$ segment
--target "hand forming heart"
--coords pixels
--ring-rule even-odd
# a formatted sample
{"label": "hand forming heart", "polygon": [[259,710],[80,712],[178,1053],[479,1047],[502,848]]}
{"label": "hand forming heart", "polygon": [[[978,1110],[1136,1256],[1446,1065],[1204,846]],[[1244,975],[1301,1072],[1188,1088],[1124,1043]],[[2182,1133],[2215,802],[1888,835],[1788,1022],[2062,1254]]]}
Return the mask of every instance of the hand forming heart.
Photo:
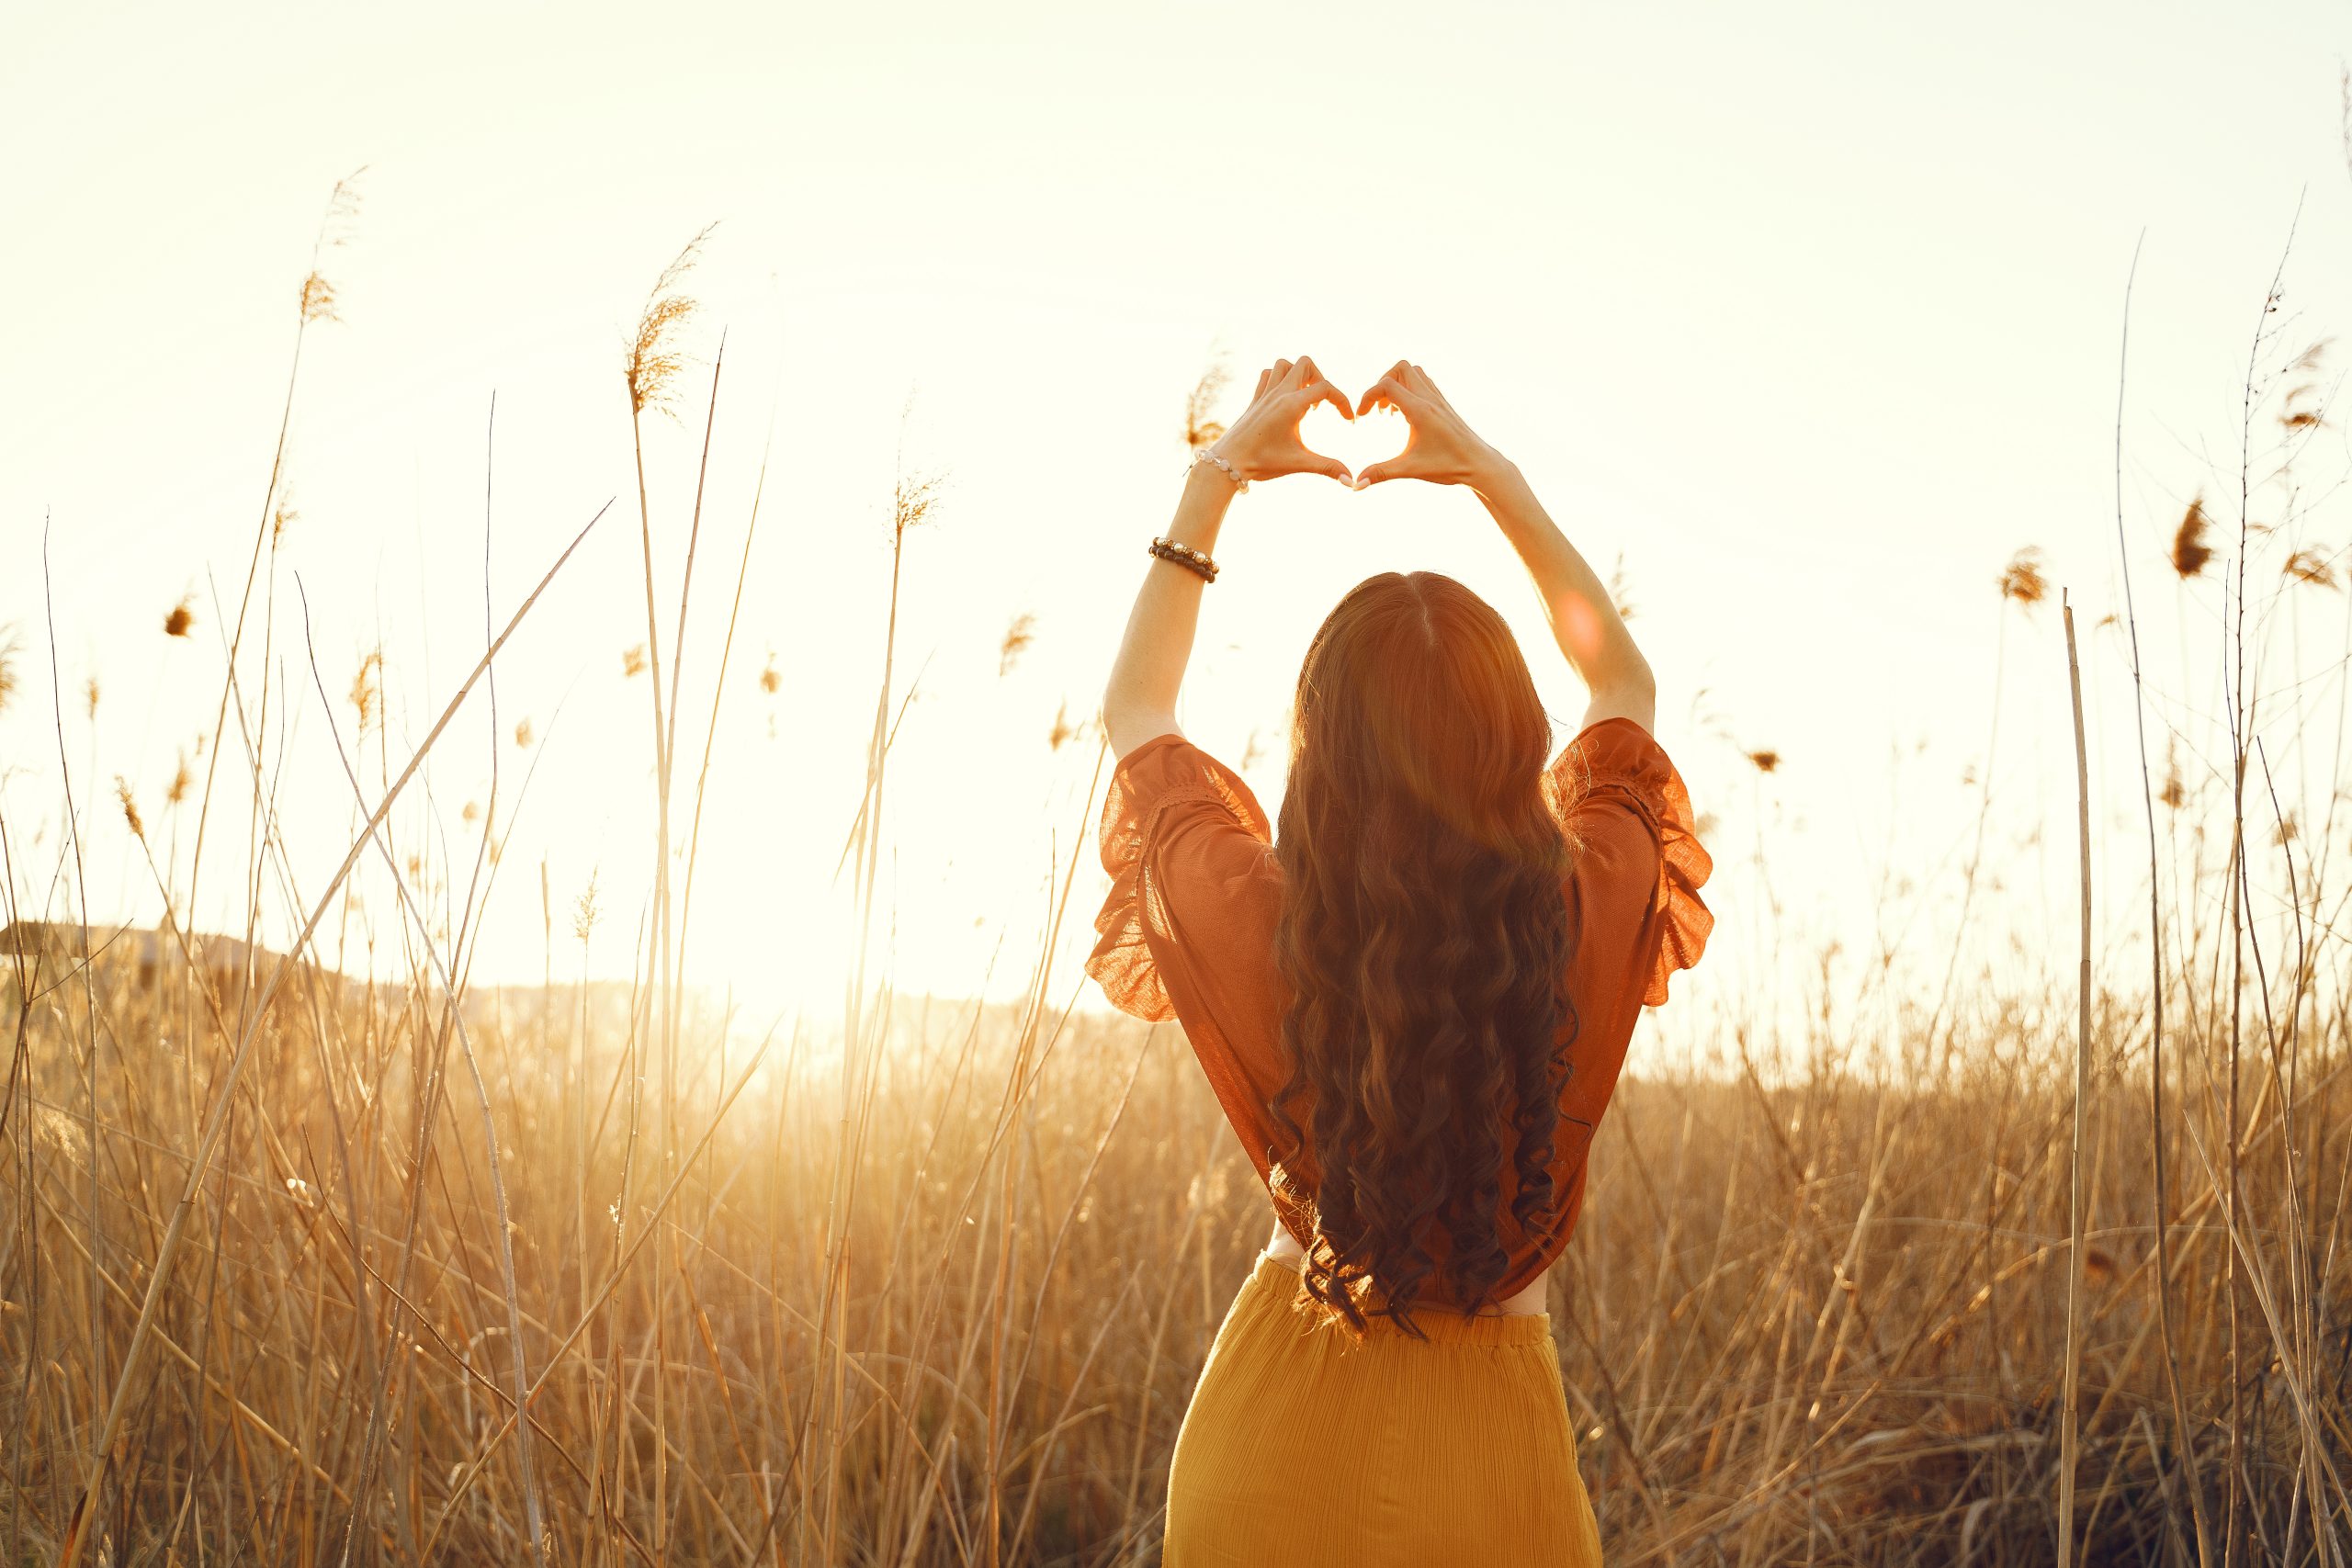
{"label": "hand forming heart", "polygon": [[[1295,473],[1318,473],[1359,490],[1393,479],[1416,479],[1441,484],[1470,483],[1501,459],[1475,434],[1420,367],[1401,359],[1352,406],[1306,355],[1295,360],[1279,360],[1261,376],[1250,404],[1210,450],[1245,479],[1268,479]],[[1407,420],[1409,434],[1403,450],[1351,477],[1345,463],[1310,449],[1300,437],[1300,427],[1308,411],[1326,401],[1350,421],[1376,409],[1393,410]]]}

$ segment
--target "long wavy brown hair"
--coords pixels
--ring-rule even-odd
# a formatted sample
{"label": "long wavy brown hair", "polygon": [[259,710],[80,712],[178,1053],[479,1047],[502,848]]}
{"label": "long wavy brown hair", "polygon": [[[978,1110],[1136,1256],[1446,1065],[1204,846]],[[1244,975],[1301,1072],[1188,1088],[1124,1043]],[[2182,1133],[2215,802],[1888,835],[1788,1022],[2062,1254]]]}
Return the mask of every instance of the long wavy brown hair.
{"label": "long wavy brown hair", "polygon": [[[1317,632],[1299,673],[1289,776],[1276,844],[1286,884],[1275,949],[1288,995],[1282,1038],[1294,1072],[1271,1108],[1293,1145],[1282,1157],[1277,1200],[1312,1225],[1304,1276],[1308,1295],[1357,1333],[1376,1315],[1414,1335],[1413,1304],[1436,1283],[1459,1311],[1486,1305],[1509,1268],[1508,1230],[1539,1234],[1555,1216],[1550,1166],[1573,1011],[1561,986],[1573,934],[1561,886],[1569,850],[1543,788],[1551,729],[1519,648],[1497,611],[1458,581],[1433,572],[1369,578],[1343,598]],[[1505,1168],[1515,1175],[1510,1205],[1500,1200]]]}

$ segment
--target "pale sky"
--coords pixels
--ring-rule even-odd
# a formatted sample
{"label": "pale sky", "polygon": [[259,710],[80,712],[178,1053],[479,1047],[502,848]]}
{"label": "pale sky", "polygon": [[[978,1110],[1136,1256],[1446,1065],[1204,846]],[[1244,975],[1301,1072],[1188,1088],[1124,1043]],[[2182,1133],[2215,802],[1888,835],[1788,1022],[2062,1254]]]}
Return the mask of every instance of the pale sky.
{"label": "pale sky", "polygon": [[[1809,973],[1822,940],[1859,952],[1917,905],[1909,955],[1939,969],[1996,693],[1999,570],[2024,545],[2044,549],[2054,603],[2007,619],[1996,784],[2001,930],[2072,940],[2072,762],[2055,590],[2081,609],[2103,838],[2136,831],[2126,670],[2115,634],[2114,428],[2123,284],[2142,232],[2126,421],[2126,510],[2165,716],[2210,748],[2212,585],[2157,581],[2163,541],[2200,487],[2234,525],[2240,379],[2291,222],[2279,344],[2292,351],[2352,320],[2352,205],[2338,88],[2352,18],[2340,6],[934,6],[618,8],[17,7],[0,20],[0,296],[13,302],[0,394],[0,619],[22,638],[0,754],[20,900],[50,897],[62,816],[40,558],[48,517],[58,668],[96,914],[152,922],[161,903],[110,800],[121,774],[161,839],[175,758],[211,719],[221,671],[217,591],[232,607],[261,510],[304,275],[330,187],[362,164],[360,211],[322,262],[343,318],[310,333],[292,417],[275,649],[294,686],[281,807],[306,890],[343,858],[351,805],[300,660],[299,573],[335,706],[368,649],[386,652],[396,764],[480,649],[485,421],[497,396],[492,588],[502,620],[573,530],[616,503],[500,665],[501,724],[529,716],[537,744],[503,750],[506,860],[478,975],[537,975],[541,861],[558,907],[558,973],[579,967],[565,910],[594,873],[606,910],[595,966],[622,972],[651,856],[649,689],[621,660],[647,634],[621,345],[655,275],[707,222],[677,422],[646,426],[665,671],[713,353],[729,333],[686,653],[686,761],[695,761],[763,445],[775,441],[712,773],[692,966],[759,998],[832,998],[842,972],[834,863],[854,808],[879,671],[894,464],[945,475],[937,517],[907,548],[898,684],[922,674],[891,766],[896,975],[906,988],[973,993],[1001,939],[997,992],[1027,975],[1055,854],[1086,833],[1093,738],[1048,748],[1057,715],[1091,716],[1130,594],[1178,492],[1182,396],[1215,355],[1247,386],[1264,362],[1306,351],[1351,388],[1410,356],[1529,477],[1604,576],[1619,564],[1662,690],[1659,734],[1714,822],[1718,948],[1690,986],[1719,999]],[[1417,567],[1461,576],[1519,626],[1564,740],[1582,704],[1513,562],[1467,493],[1398,484],[1360,496],[1306,477],[1252,489],[1228,521],[1182,720],[1275,802],[1289,684],[1314,624],[1363,575]],[[488,797],[487,713],[469,713],[431,781],[448,852],[469,863],[463,805]],[[2346,444],[2331,426],[2303,458],[2312,543],[2339,547]],[[2270,741],[2325,796],[2334,707]],[[2342,601],[2316,590],[2279,660],[2334,658]],[[1358,464],[1402,439],[1395,427],[1328,434]],[[1089,852],[1069,919],[1082,932],[1102,889]],[[2129,905],[2133,840],[2121,837],[2106,906]],[[1035,641],[1001,674],[998,644],[1023,614]],[[194,637],[165,638],[164,614],[193,593]],[[232,896],[236,826],[207,881]]]}

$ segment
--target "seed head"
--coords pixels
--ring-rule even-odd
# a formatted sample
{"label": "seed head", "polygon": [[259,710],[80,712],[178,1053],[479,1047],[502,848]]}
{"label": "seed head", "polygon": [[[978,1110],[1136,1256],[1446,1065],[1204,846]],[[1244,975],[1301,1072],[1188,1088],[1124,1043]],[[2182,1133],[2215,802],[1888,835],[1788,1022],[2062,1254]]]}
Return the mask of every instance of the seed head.
{"label": "seed head", "polygon": [[576,940],[585,943],[600,917],[597,902],[597,874],[593,869],[591,877],[575,904],[573,931]]}
{"label": "seed head", "polygon": [[1781,754],[1775,750],[1767,748],[1747,752],[1747,759],[1759,773],[1770,773],[1776,772],[1781,761]]}
{"label": "seed head", "polygon": [[1216,400],[1231,380],[1230,373],[1222,355],[1213,358],[1186,399],[1184,417],[1184,435],[1189,449],[1198,450],[1212,445],[1225,434],[1226,426],[1210,417]]}
{"label": "seed head", "polygon": [[1049,750],[1057,750],[1076,733],[1076,727],[1069,722],[1066,699],[1059,706],[1048,737]]}
{"label": "seed head", "polygon": [[944,480],[944,475],[928,472],[908,472],[901,470],[893,487],[893,535],[902,537],[906,532],[928,522],[938,502]]}
{"label": "seed head", "polygon": [[2002,597],[2030,606],[2041,602],[2047,595],[2047,583],[2042,572],[2043,554],[2037,547],[2026,547],[2016,554],[1998,578],[1997,584]]}
{"label": "seed head", "polygon": [[624,677],[632,678],[645,671],[648,662],[647,645],[640,643],[626,650],[623,655]]}
{"label": "seed head", "polygon": [[526,717],[516,722],[514,732],[514,744],[519,748],[527,749],[533,744],[535,734],[531,720]]}
{"label": "seed head", "polygon": [[300,296],[300,314],[304,322],[333,321],[340,319],[336,311],[334,288],[320,274],[314,270],[304,280]]}
{"label": "seed head", "polygon": [[2290,431],[2314,430],[2325,423],[2319,409],[2305,406],[2305,401],[2319,395],[2320,388],[2316,378],[2332,340],[2324,338],[2314,342],[2286,367],[2286,375],[2309,375],[2314,378],[2290,388],[2285,395],[2279,418],[2283,427]]}
{"label": "seed head", "polygon": [[118,773],[115,780],[117,795],[127,823],[134,836],[144,841],[143,822],[136,806],[134,797],[126,779]]}
{"label": "seed head", "polygon": [[649,294],[626,359],[625,371],[634,412],[667,408],[673,383],[687,360],[676,345],[676,335],[698,307],[698,301],[677,291],[677,285],[698,261],[703,245],[715,223],[695,235],[660,275]]}
{"label": "seed head", "polygon": [[164,623],[164,628],[167,636],[177,637],[187,637],[193,625],[192,600],[191,596],[184,599],[168,613]]}
{"label": "seed head", "polygon": [[2172,547],[2172,560],[2177,576],[2186,580],[2199,575],[2214,553],[2205,541],[2210,525],[2200,494],[2188,506],[2177,530]]}
{"label": "seed head", "polygon": [[366,171],[364,166],[335,183],[314,242],[313,267],[302,284],[299,303],[300,318],[306,322],[339,321],[336,310],[335,289],[318,268],[325,250],[348,243],[360,206],[357,181]]}
{"label": "seed head", "polygon": [[2319,587],[2335,587],[2336,581],[2334,566],[2327,558],[2315,550],[2302,549],[2290,556],[2283,568],[2283,574],[2294,580]]}
{"label": "seed head", "polygon": [[1622,553],[1616,558],[1608,587],[1608,592],[1611,604],[1621,619],[1629,621],[1634,617],[1635,609],[1630,595],[1630,585],[1625,570],[1624,559]]}
{"label": "seed head", "polygon": [[379,696],[383,657],[379,647],[364,657],[356,672],[349,694],[349,700],[357,711],[359,730],[364,735],[372,721],[380,720]]}
{"label": "seed head", "polygon": [[1023,612],[1012,619],[1001,643],[1000,651],[1000,677],[1006,675],[1023,652],[1028,649],[1034,640],[1036,617],[1034,613]]}

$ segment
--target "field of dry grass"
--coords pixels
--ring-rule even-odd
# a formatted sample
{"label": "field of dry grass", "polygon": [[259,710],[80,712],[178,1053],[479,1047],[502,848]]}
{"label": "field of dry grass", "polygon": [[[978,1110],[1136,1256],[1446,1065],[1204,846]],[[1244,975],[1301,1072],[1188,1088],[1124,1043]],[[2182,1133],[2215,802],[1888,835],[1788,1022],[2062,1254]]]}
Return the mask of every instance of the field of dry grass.
{"label": "field of dry grass", "polygon": [[[397,869],[415,849],[391,809],[409,756],[364,761],[349,860],[296,866],[266,832],[246,884],[290,889],[297,960],[214,938],[21,927],[0,967],[0,1562],[517,1562],[637,1563],[1093,1564],[1154,1562],[1168,1454],[1194,1376],[1269,1213],[1180,1036],[1072,1007],[1080,978],[1041,949],[1015,1006],[910,998],[857,972],[844,1030],[744,1038],[681,981],[700,738],[681,731],[650,585],[654,552],[679,553],[634,501],[645,543],[662,874],[631,985],[469,987],[469,920],[499,871],[483,838],[449,872],[454,919],[406,912],[398,980],[360,986],[316,963],[362,861]],[[2130,897],[2161,921],[2162,972],[2100,973],[2085,1024],[2064,953],[2055,987],[1869,1004],[1795,972],[1801,1024],[1726,1043],[1722,1075],[1630,1080],[1595,1145],[1591,1202],[1551,1296],[1585,1472],[1614,1562],[2009,1563],[2053,1561],[2065,1529],[2089,1562],[2342,1563],[2352,1531],[2352,1268],[2344,1256],[2352,1131],[2345,959],[2328,864],[2335,781],[2275,832],[2252,720],[2233,727],[2220,785],[2184,790],[2153,765],[2147,879]],[[2196,513],[2175,540],[2175,572],[2260,617],[2334,559]],[[244,737],[258,703],[309,700],[308,670],[246,660],[211,732],[219,772],[164,810],[269,816],[273,799]],[[685,256],[654,290],[628,367],[636,413],[676,389]],[[898,682],[885,667],[851,868],[873,912]],[[4,821],[11,919],[68,916],[74,877],[31,864],[29,824]],[[2240,716],[2259,711],[2259,674],[2223,632],[2214,654]],[[1094,875],[1082,844],[1065,866],[1066,919],[1083,921]],[[266,521],[238,628],[271,592]],[[2297,440],[2294,404],[2262,410],[2261,439]],[[576,952],[558,913],[549,962],[560,976]],[[929,502],[913,485],[897,498],[901,534]],[[300,296],[306,321],[333,309],[315,276]],[[2289,366],[2302,347],[2256,339],[2256,357]],[[2064,1417],[2070,1345],[2080,1359],[2074,1423]],[[2002,591],[2039,598],[2030,560]]]}
{"label": "field of dry grass", "polygon": [[[468,1022],[500,1130],[525,1363],[536,1392],[527,1477],[560,1561],[1122,1562],[1149,1555],[1169,1450],[1202,1356],[1267,1223],[1263,1200],[1175,1032],[1057,1014],[898,1002],[873,1079],[854,1096],[852,1190],[834,1190],[843,1107],[839,1073],[791,1064],[725,1120],[717,1052],[680,1093],[679,1158],[630,1134],[625,996],[588,998],[596,1051],[582,1085],[578,1006],[478,996]],[[1897,1090],[1827,1066],[1790,1084],[1634,1081],[1595,1145],[1595,1201],[1554,1287],[1553,1314],[1604,1532],[1618,1561],[2036,1562],[2052,1555],[2068,1235],[2070,1095],[2047,1015],[1989,1018],[1964,1067]],[[493,1198],[477,1118],[448,1083],[463,1045],[426,987],[334,997],[307,976],[277,1005],[170,1290],[95,1526],[107,1561],[338,1560],[351,1530],[356,1560],[516,1561],[526,1515]],[[2102,1020],[2092,1133],[2079,1508],[2091,1561],[2194,1560],[2194,1488],[2218,1537],[2233,1505],[2266,1559],[2313,1560],[2312,1495],[2339,1521],[2352,1310],[2340,1250],[2352,1138],[2338,1032],[2305,1048],[2292,1100],[2266,1070],[2250,1076],[2239,1190],[2240,1285],[2230,1290],[2228,1215],[2185,1135],[2169,1238],[2177,1404],[2158,1315],[2145,1086],[2119,1047],[2135,1019]],[[149,990],[103,958],[91,972],[105,1051],[95,1222],[74,1045],[86,1021],[78,980],[38,998],[10,1126],[6,1308],[11,1561],[47,1562],[59,1545],[195,1136],[188,1089],[218,1079],[221,1037],[199,1028],[194,1063],[159,1043],[182,1035],[185,970]],[[1820,1023],[1823,1063],[1853,1043],[1834,1018]],[[442,1107],[420,1163],[417,1133],[437,1077]]]}

